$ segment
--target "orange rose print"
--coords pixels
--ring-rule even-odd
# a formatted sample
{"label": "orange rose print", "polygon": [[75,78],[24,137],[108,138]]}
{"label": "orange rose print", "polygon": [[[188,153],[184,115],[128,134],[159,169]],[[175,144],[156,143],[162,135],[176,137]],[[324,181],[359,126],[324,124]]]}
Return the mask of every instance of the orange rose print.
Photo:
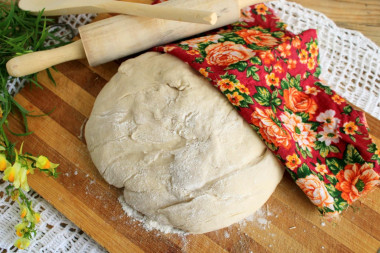
{"label": "orange rose print", "polygon": [[259,4],[254,8],[256,8],[256,12],[260,15],[266,15],[267,10],[268,12],[268,7],[264,4]]}
{"label": "orange rose print", "polygon": [[314,205],[316,205],[320,208],[327,207],[332,210],[335,210],[333,203],[334,203],[334,199],[332,197],[328,192],[323,182],[321,182],[319,178],[312,174],[305,177],[306,178],[301,178],[297,179],[296,184],[301,188],[311,201]]}
{"label": "orange rose print", "polygon": [[298,158],[297,154],[294,153],[293,155],[288,155],[286,158],[287,161],[285,165],[289,168],[289,169],[294,170],[301,164],[301,160]]}
{"label": "orange rose print", "polygon": [[272,47],[278,44],[278,43],[277,39],[271,36],[271,34],[264,33],[260,31],[252,29],[246,30],[248,29],[244,29],[236,32],[234,32],[244,39],[244,41],[250,44],[254,43],[258,46],[263,47]]}
{"label": "orange rose print", "polygon": [[362,195],[366,193],[373,187],[380,184],[379,175],[366,163],[362,165],[355,163],[357,164],[349,164],[345,166],[344,170],[341,170],[336,176],[339,182],[337,184],[335,188],[342,192],[342,198],[346,200],[350,204]]}
{"label": "orange rose print", "polygon": [[205,50],[207,55],[206,60],[208,64],[222,66],[227,66],[238,62],[247,60],[255,56],[255,52],[252,50],[242,45],[233,43],[234,42],[227,42],[209,45]]}
{"label": "orange rose print", "polygon": [[221,35],[209,35],[211,36],[206,36],[192,39],[184,41],[183,41],[179,44],[183,44],[187,45],[192,48],[198,48],[198,44],[200,43],[209,42],[217,42],[219,38],[223,38],[222,37]]}
{"label": "orange rose print", "polygon": [[285,104],[288,108],[294,112],[305,112],[311,114],[315,114],[316,111],[318,107],[315,101],[308,95],[300,91],[299,92],[296,88],[290,87],[292,88],[286,89],[283,92]]}
{"label": "orange rose print", "polygon": [[240,101],[244,100],[244,98],[236,92],[235,92],[231,95],[232,94],[228,94],[226,95],[229,101],[235,106],[240,106]]}
{"label": "orange rose print", "polygon": [[235,89],[235,84],[231,81],[228,79],[222,79],[217,82],[217,87],[219,87],[219,89],[223,92],[227,90],[232,91]]}
{"label": "orange rose print", "polygon": [[251,117],[251,121],[254,125],[259,127],[260,129],[259,131],[261,135],[267,143],[273,143],[277,148],[281,146],[285,148],[290,148],[290,140],[291,138],[288,132],[280,127],[273,121],[272,117],[276,117],[271,109],[267,109],[264,111],[259,108],[255,108],[257,109],[252,113]]}
{"label": "orange rose print", "polygon": [[279,83],[279,78],[274,75],[276,74],[272,73],[270,74],[268,74],[265,76],[267,85],[269,86],[273,85],[275,86],[279,86],[280,82]]}
{"label": "orange rose print", "polygon": [[261,51],[259,54],[259,55],[262,60],[264,64],[268,65],[275,60],[274,56],[271,51]]}

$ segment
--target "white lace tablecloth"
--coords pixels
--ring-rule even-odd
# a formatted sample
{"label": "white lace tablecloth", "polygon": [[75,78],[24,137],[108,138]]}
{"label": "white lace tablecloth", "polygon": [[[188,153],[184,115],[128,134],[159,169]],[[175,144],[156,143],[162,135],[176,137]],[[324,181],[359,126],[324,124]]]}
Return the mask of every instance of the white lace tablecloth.
{"label": "white lace tablecloth", "polygon": [[[282,0],[267,4],[289,25],[288,29],[295,33],[311,28],[318,28],[322,73],[322,77],[337,93],[376,118],[380,120],[380,48],[359,32],[339,28],[323,14],[303,7],[295,3]],[[29,252],[106,252],[103,248],[66,218],[36,193],[31,190],[28,195],[33,199],[36,211],[41,212],[41,222],[38,228],[37,236],[28,249]],[[0,252],[14,252],[18,250],[12,245],[16,238],[14,227],[18,222],[19,211],[18,205],[12,202],[5,194],[6,183],[0,180]],[[66,16],[60,17],[60,22],[68,24],[75,28],[88,22],[95,15]],[[16,80],[9,84],[10,93],[17,93],[24,84],[22,80]]]}

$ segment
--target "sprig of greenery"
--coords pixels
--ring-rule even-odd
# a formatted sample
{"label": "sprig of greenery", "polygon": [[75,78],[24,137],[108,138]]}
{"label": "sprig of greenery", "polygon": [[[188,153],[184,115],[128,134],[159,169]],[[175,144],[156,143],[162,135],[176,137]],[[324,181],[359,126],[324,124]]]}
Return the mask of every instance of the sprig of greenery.
{"label": "sprig of greenery", "polygon": [[[13,78],[7,74],[6,64],[12,57],[67,44],[48,30],[48,25],[53,23],[53,19],[48,19],[42,16],[42,12],[35,16],[20,9],[14,1],[9,4],[0,2],[0,170],[4,175],[2,179],[10,183],[5,192],[15,201],[19,203],[22,222],[15,226],[16,233],[20,238],[15,242],[15,246],[21,249],[24,249],[29,246],[31,240],[36,233],[36,225],[40,219],[40,214],[33,210],[32,203],[27,197],[25,193],[29,191],[29,186],[27,182],[27,174],[33,174],[36,169],[56,178],[58,174],[56,170],[58,164],[50,163],[49,159],[44,156],[35,157],[30,154],[23,154],[22,149],[22,144],[19,150],[16,149],[16,145],[9,140],[7,134],[6,129],[13,134],[9,127],[7,118],[12,113],[18,111],[22,117],[24,125],[24,133],[16,133],[17,136],[27,135],[31,133],[28,127],[27,116],[34,116],[19,104],[8,91],[7,82]],[[37,81],[37,74],[22,77],[30,83],[42,88]],[[46,46],[44,42],[48,39],[52,39],[59,42],[53,46]],[[55,83],[49,70],[46,70],[53,83]]]}

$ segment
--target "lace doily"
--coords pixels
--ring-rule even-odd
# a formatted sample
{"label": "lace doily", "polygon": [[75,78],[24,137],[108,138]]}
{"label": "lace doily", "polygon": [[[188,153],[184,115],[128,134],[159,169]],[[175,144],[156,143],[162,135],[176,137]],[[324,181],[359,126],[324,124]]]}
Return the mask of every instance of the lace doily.
{"label": "lace doily", "polygon": [[[340,95],[352,103],[380,120],[380,48],[359,32],[339,28],[323,14],[303,7],[295,3],[280,0],[268,4],[287,25],[288,29],[295,33],[311,28],[318,28],[322,72],[321,77]],[[36,238],[28,248],[30,252],[106,252],[103,248],[61,214],[34,191],[29,191],[28,196],[33,199],[35,210],[41,212],[41,220]],[[6,183],[0,180],[0,252],[14,252],[18,251],[13,245],[16,238],[14,227],[18,222],[19,211],[18,205],[12,202],[5,194]],[[72,15],[59,17],[59,23],[68,24],[77,33],[76,28],[89,22],[96,15],[89,14],[85,15]],[[14,79],[8,83],[10,93],[15,95],[24,85],[24,80]],[[66,33],[62,30],[57,32]]]}

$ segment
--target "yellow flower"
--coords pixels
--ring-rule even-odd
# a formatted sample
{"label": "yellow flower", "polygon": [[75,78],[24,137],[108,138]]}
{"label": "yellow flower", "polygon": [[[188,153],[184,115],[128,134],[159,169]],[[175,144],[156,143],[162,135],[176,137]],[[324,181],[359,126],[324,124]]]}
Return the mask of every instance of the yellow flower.
{"label": "yellow flower", "polygon": [[231,95],[232,94],[228,94],[226,95],[228,99],[232,104],[236,106],[240,106],[240,101],[244,100],[244,98],[236,92],[235,92]]}
{"label": "yellow flower", "polygon": [[26,222],[22,222],[15,226],[17,236],[22,237],[25,233],[27,229],[26,228],[28,227],[28,223]]}
{"label": "yellow flower", "polygon": [[208,73],[206,69],[202,68],[200,68],[199,71],[204,77],[208,77]]}
{"label": "yellow flower", "polygon": [[38,213],[34,213],[34,220],[35,222],[33,223],[39,223],[40,221],[40,214]]}
{"label": "yellow flower", "polygon": [[314,41],[310,46],[309,51],[313,57],[316,57],[318,54],[318,46]]}
{"label": "yellow flower", "polygon": [[26,207],[28,206],[22,205],[21,204],[20,211],[20,216],[22,219],[26,217],[28,215],[29,211],[30,210]]}
{"label": "yellow flower", "polygon": [[276,74],[272,73],[268,75],[266,75],[265,79],[266,77],[266,82],[268,86],[272,85],[277,86],[279,86],[279,78],[274,75]]}
{"label": "yellow flower", "polygon": [[313,70],[315,67],[315,62],[314,58],[309,58],[307,62],[307,66],[309,70]]}
{"label": "yellow flower", "polygon": [[43,156],[39,156],[36,161],[36,167],[40,169],[46,169],[51,171],[54,172],[54,171],[59,165],[60,164],[55,164],[50,162],[47,157]]}
{"label": "yellow flower", "polygon": [[344,132],[349,135],[354,135],[358,129],[358,126],[355,124],[356,123],[351,121],[349,122],[344,123],[343,128],[344,126]]}
{"label": "yellow flower", "polygon": [[267,12],[268,8],[265,4],[257,4],[255,8],[257,13],[260,15],[266,15],[266,10]]}
{"label": "yellow flower", "polygon": [[26,191],[29,191],[29,186],[27,182],[27,169],[23,168],[19,162],[15,162],[14,166],[9,167],[5,170],[3,179],[12,183],[16,189],[21,188]]}
{"label": "yellow flower", "polygon": [[0,171],[4,171],[6,169],[12,165],[7,161],[5,154],[4,156],[4,154],[0,154]]}
{"label": "yellow flower", "polygon": [[344,102],[346,101],[343,99],[343,98],[336,94],[335,93],[332,97],[333,101],[339,105]]}
{"label": "yellow flower", "polygon": [[245,86],[241,84],[238,84],[237,87],[238,89],[241,93],[250,94],[249,89]]}
{"label": "yellow flower", "polygon": [[304,49],[302,49],[299,55],[300,62],[303,64],[307,64],[308,62],[308,52]]}
{"label": "yellow flower", "polygon": [[286,158],[287,161],[286,164],[287,167],[292,170],[296,169],[301,163],[301,161],[298,157],[296,153],[292,154],[294,155],[288,155]]}
{"label": "yellow flower", "polygon": [[14,247],[15,245],[18,249],[22,249],[22,250],[27,248],[30,244],[30,240],[25,238],[20,238],[15,242]]}
{"label": "yellow flower", "polygon": [[[8,181],[12,183],[14,182],[18,174],[21,167],[19,163],[15,163],[15,165],[7,168],[4,173],[4,175],[3,180]],[[17,186],[16,188],[18,188]]]}
{"label": "yellow flower", "polygon": [[222,92],[227,91],[225,90],[233,91],[235,88],[235,84],[231,81],[228,79],[222,79],[218,81],[217,85]]}
{"label": "yellow flower", "polygon": [[322,175],[323,175],[328,172],[327,169],[326,165],[325,164],[321,164],[317,163],[315,169],[315,170],[321,174]]}

